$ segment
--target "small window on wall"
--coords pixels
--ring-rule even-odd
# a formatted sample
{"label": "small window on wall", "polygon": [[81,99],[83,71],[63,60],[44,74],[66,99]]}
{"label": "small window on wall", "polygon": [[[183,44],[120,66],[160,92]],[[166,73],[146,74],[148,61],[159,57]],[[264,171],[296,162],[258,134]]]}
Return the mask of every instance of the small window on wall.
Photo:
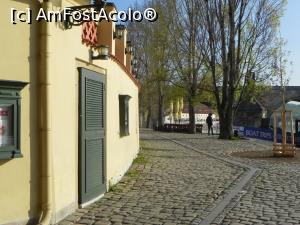
{"label": "small window on wall", "polygon": [[20,96],[20,92],[24,87],[27,83],[12,81],[6,81],[0,80],[0,159],[9,159],[13,158],[22,157],[20,149],[20,103],[21,99]]}
{"label": "small window on wall", "polygon": [[120,131],[120,135],[121,137],[130,135],[129,134],[129,101],[131,97],[127,95],[119,95],[119,113]]}

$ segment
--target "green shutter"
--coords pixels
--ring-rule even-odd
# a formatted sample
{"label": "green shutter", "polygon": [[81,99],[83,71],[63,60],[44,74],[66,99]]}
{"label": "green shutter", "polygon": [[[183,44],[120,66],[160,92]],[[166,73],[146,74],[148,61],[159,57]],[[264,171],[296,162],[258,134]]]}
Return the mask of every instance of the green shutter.
{"label": "green shutter", "polygon": [[124,102],[125,108],[125,116],[124,114],[125,120],[125,126],[124,124],[125,128],[125,135],[129,135],[129,99],[127,96],[125,99],[125,104]]}
{"label": "green shutter", "polygon": [[120,136],[128,136],[129,134],[129,101],[131,97],[127,95],[119,95],[119,116],[120,132]]}
{"label": "green shutter", "polygon": [[119,120],[120,132],[120,136],[124,136],[125,134],[125,108],[123,95],[122,97],[120,94],[119,99]]}
{"label": "green shutter", "polygon": [[80,128],[79,137],[80,141],[79,158],[80,163],[79,192],[79,200],[80,204],[84,203],[104,193],[106,190],[104,165],[105,165],[104,157],[105,151],[104,147],[105,133],[105,126],[104,115],[105,111],[104,76],[95,72],[83,68],[79,68],[80,74]]}

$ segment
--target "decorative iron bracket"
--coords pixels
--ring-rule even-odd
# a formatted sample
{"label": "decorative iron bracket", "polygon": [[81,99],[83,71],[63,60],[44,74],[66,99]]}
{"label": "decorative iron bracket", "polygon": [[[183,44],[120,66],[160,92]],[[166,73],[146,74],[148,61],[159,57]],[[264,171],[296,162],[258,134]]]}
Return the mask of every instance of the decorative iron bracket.
{"label": "decorative iron bracket", "polygon": [[66,17],[64,21],[64,25],[65,29],[70,29],[74,26],[78,26],[82,25],[82,24],[87,21],[81,20],[77,20],[73,18],[75,18],[74,14],[79,12],[82,16],[83,14],[83,12],[93,9],[98,12],[100,12],[103,7],[104,9],[106,2],[106,0],[92,0],[91,3],[92,4],[79,6],[68,7],[65,9],[67,13]]}

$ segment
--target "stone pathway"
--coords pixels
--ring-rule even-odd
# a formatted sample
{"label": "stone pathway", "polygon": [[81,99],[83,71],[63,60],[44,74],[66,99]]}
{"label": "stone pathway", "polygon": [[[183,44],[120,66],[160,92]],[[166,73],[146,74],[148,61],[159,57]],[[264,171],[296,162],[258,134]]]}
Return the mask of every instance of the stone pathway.
{"label": "stone pathway", "polygon": [[[276,159],[241,157],[239,155],[250,151],[263,152],[271,151],[271,144],[267,142],[254,140],[226,141],[219,140],[215,137],[204,135],[194,135],[167,133],[156,133],[148,131],[141,134],[143,149],[131,168],[119,184],[115,186],[99,201],[84,209],[79,209],[75,213],[59,223],[59,225],[86,224],[132,224],[205,224],[207,219],[213,215],[215,217],[210,224],[236,225],[241,224],[269,224],[300,225],[300,161],[288,159]],[[239,186],[243,177],[250,173],[244,168],[256,168],[258,172],[250,180],[235,197],[226,202],[234,189]],[[223,210],[216,214],[217,210],[221,205],[225,205]]]}
{"label": "stone pathway", "polygon": [[190,150],[165,139],[158,139],[150,134],[147,140],[142,141],[143,149],[139,157],[122,181],[117,185],[98,202],[84,209],[81,209],[58,224],[60,225],[73,224],[153,224],[199,224],[224,195],[226,195],[226,191],[233,183],[245,170],[238,167]]}
{"label": "stone pathway", "polygon": [[[300,157],[297,155],[297,159],[287,158],[284,159],[278,158],[265,157],[264,152],[272,150],[271,143],[257,140],[226,141],[226,142],[211,137],[195,135],[189,135],[167,134],[166,136],[188,144],[197,148],[203,151],[207,151],[216,155],[234,159],[235,160],[260,169],[260,173],[253,177],[244,189],[244,195],[237,201],[233,207],[224,211],[220,221],[215,223],[227,225],[232,224],[236,225],[241,224],[245,224],[282,225],[300,225]],[[234,156],[244,155],[240,153],[249,152],[261,152],[262,158],[257,157],[253,158],[249,157],[232,157],[232,152]]]}

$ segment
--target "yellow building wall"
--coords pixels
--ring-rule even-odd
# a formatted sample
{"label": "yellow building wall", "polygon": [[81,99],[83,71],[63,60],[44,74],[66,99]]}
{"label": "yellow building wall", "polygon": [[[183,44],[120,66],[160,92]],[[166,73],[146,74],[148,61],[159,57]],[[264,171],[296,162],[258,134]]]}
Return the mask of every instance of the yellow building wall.
{"label": "yellow building wall", "polygon": [[[76,67],[82,66],[100,73],[104,73],[106,78],[106,171],[107,185],[116,183],[127,170],[136,156],[139,148],[138,99],[138,88],[117,63],[111,60],[99,60],[91,62],[89,58],[89,48],[81,44],[81,26],[65,30],[58,24],[53,22],[47,24],[50,26],[49,47],[50,96],[51,100],[50,115],[52,119],[52,133],[53,199],[54,213],[52,222],[57,222],[75,210],[78,206],[78,88],[79,75]],[[23,0],[17,1],[1,0],[0,7],[0,27],[4,31],[0,37],[1,49],[0,72],[0,80],[14,80],[30,82],[22,91],[21,136],[21,150],[24,157],[19,159],[7,160],[0,160],[0,224],[12,223],[25,224],[28,219],[40,216],[41,211],[41,157],[38,145],[39,138],[38,119],[38,99],[40,95],[38,91],[39,41],[39,30],[35,21],[31,26],[25,23],[14,25],[10,23],[10,8],[13,7],[24,11],[28,7],[32,9],[39,7],[38,1]],[[132,96],[129,103],[130,136],[121,138],[119,134],[119,94],[124,94]],[[64,7],[71,6],[74,1],[58,0],[53,1],[53,10],[58,10]]]}
{"label": "yellow building wall", "polygon": [[[102,61],[101,64],[104,68],[107,68],[107,116],[106,114],[107,122],[107,133],[106,137],[107,145],[107,174],[108,184],[115,184],[127,170],[131,164],[132,161],[138,153],[139,145],[139,135],[138,112],[138,88],[115,62],[110,60],[108,61]],[[119,122],[119,95],[127,95],[131,96],[129,103],[129,136],[120,137]]]}
{"label": "yellow building wall", "polygon": [[21,91],[21,131],[20,144],[23,157],[9,160],[0,160],[0,224],[4,224],[12,222],[17,222],[17,224],[23,224],[30,218],[38,217],[40,211],[40,173],[38,140],[39,140],[38,130],[37,107],[37,84],[38,68],[37,66],[39,41],[37,24],[33,23],[30,27],[27,23],[14,25],[10,22],[10,11],[11,7],[21,10],[29,7],[33,9],[37,7],[37,1],[25,0],[19,1],[5,0],[1,0],[0,5],[0,27],[1,31],[0,40],[0,49],[1,53],[0,60],[0,80],[13,80],[26,82],[30,83]]}
{"label": "yellow building wall", "polygon": [[[51,29],[49,62],[52,87],[51,95],[52,101],[51,113],[52,117],[52,141],[54,185],[54,201],[55,209],[54,222],[58,221],[78,207],[78,105],[79,75],[76,67],[80,66],[105,74],[106,80],[106,171],[107,184],[114,184],[122,177],[129,167],[139,151],[138,116],[138,88],[117,63],[111,60],[100,60],[90,61],[89,48],[81,43],[81,36],[82,26],[74,27],[69,30],[64,30],[55,23],[50,23]],[[121,138],[119,134],[119,94],[126,94],[131,96],[130,103],[130,136]],[[70,6],[71,1],[62,1],[62,7]],[[54,4],[54,9],[58,6]]]}

